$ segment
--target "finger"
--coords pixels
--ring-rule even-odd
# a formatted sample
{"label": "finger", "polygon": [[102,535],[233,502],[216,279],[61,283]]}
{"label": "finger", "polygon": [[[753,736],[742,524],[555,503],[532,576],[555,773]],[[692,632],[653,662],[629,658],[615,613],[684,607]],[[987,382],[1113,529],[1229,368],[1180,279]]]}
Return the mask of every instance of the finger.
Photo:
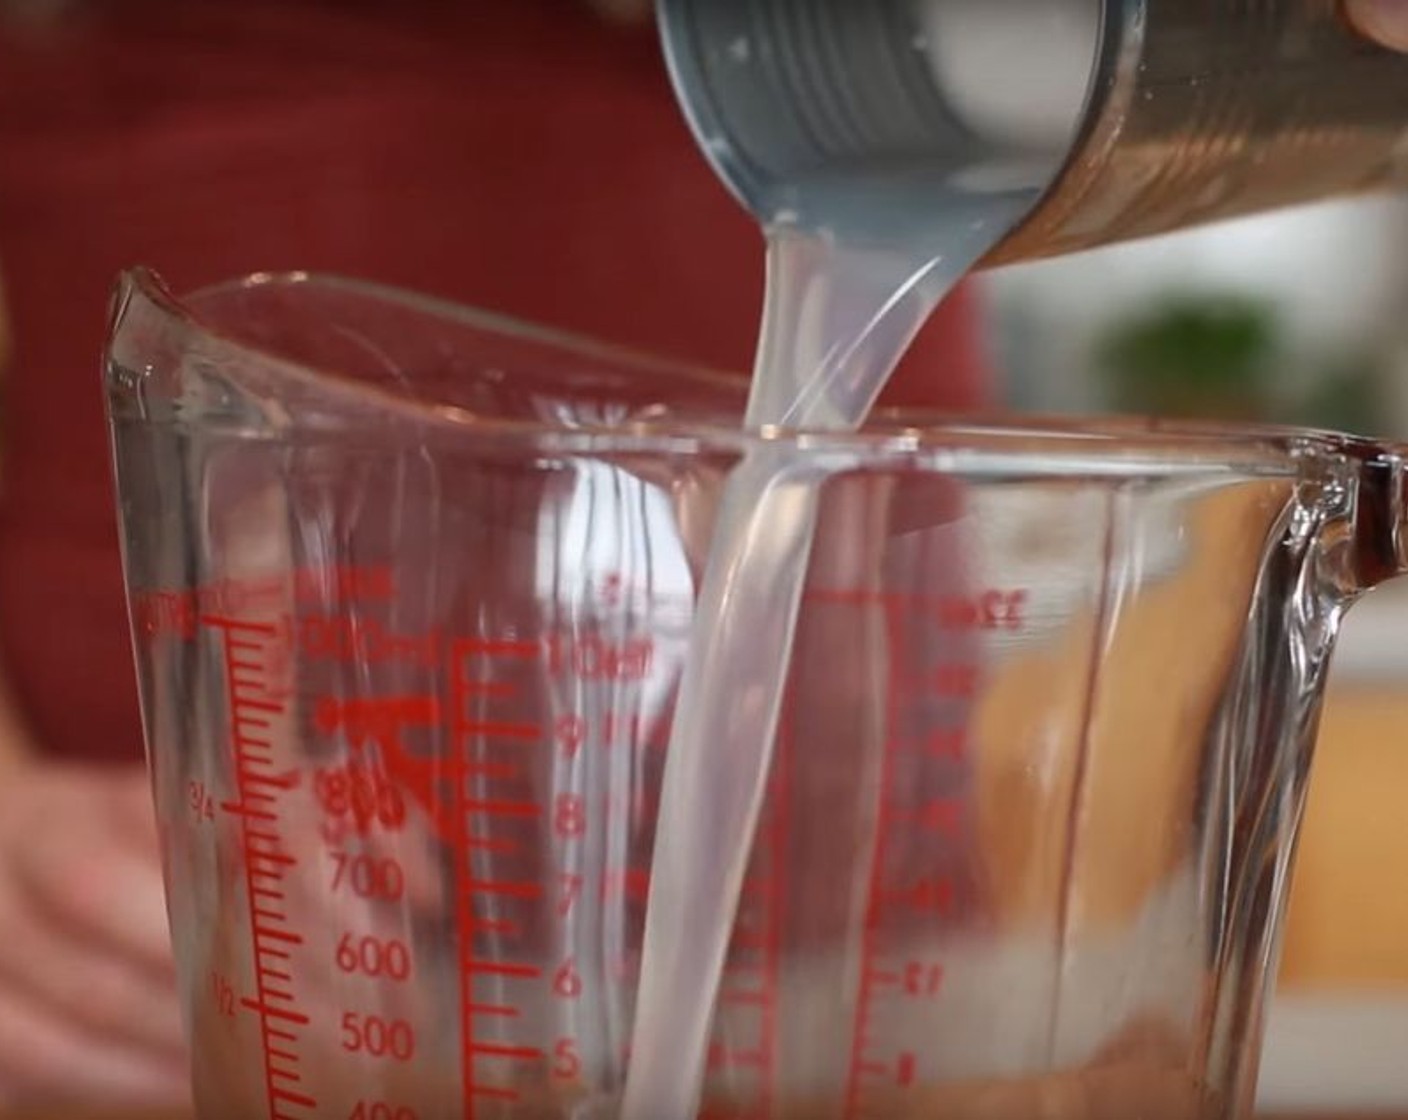
{"label": "finger", "polygon": [[96,949],[126,956],[134,964],[161,978],[172,973],[172,954],[160,862],[156,853],[144,855],[114,845],[101,833],[75,826],[48,830],[23,852],[16,853],[16,875],[34,905],[48,916],[53,925],[89,942]]}
{"label": "finger", "polygon": [[24,976],[8,975],[14,987],[22,989],[56,1016],[105,1039],[120,1040],[183,1062],[186,1050],[179,1000],[174,980],[168,983],[155,983],[150,975],[121,961],[93,953],[89,947],[77,942],[64,947],[41,964],[32,956],[27,959],[35,964]]}
{"label": "finger", "polygon": [[102,1037],[128,1040],[131,1044],[158,1051],[178,1060],[184,1056],[185,1046],[174,976],[161,980],[120,956],[97,950],[92,944],[46,922],[44,914],[28,906],[24,900],[12,896],[0,901],[0,926],[4,931],[4,949],[0,956],[0,984],[22,992],[54,1016]]}
{"label": "finger", "polygon": [[187,1063],[122,1041],[105,1041],[62,1020],[22,992],[7,987],[0,991],[0,1092],[9,1104],[22,1105],[29,1101],[71,1106],[101,1102],[104,1107],[172,1108],[181,1107],[191,1098]]}
{"label": "finger", "polygon": [[1351,20],[1364,34],[1393,49],[1408,51],[1408,0],[1346,0],[1346,10]]}

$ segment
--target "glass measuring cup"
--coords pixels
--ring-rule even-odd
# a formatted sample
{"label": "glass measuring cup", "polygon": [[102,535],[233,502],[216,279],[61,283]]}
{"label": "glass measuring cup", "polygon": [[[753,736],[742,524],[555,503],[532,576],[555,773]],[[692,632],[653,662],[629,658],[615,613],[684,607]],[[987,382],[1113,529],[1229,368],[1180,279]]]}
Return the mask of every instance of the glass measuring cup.
{"label": "glass measuring cup", "polygon": [[714,506],[731,466],[762,442],[814,469],[818,516],[779,743],[713,1025],[707,1117],[1241,1117],[1251,1106],[1263,1007],[1328,655],[1344,608],[1398,569],[1402,465],[1391,449],[1315,433],[1109,425],[961,426],[929,416],[881,416],[862,436],[739,433],[744,385],[358,283],[298,276],[253,278],[176,302],[148,273],[125,277],[116,302],[106,375],[136,660],[201,1117],[611,1117],[626,1069],[660,773]]}

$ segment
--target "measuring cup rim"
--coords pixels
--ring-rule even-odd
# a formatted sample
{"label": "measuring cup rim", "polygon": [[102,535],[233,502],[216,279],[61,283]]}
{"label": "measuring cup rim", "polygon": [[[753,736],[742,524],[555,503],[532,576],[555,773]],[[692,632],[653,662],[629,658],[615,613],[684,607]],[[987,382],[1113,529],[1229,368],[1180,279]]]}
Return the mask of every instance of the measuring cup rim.
{"label": "measuring cup rim", "polygon": [[1121,471],[1138,462],[1289,474],[1292,460],[1307,455],[1344,455],[1363,460],[1394,454],[1380,443],[1339,432],[1273,425],[1115,415],[1096,417],[904,409],[879,409],[864,429],[853,433],[773,428],[746,430],[717,419],[709,421],[678,416],[570,426],[480,414],[458,406],[415,399],[283,356],[222,328],[201,313],[200,302],[242,289],[313,286],[344,292],[456,323],[505,339],[552,347],[623,369],[667,373],[746,395],[747,378],[444,300],[423,293],[336,274],[305,271],[261,272],[205,286],[179,298],[150,267],[134,267],[120,274],[111,322],[110,351],[133,300],[145,302],[178,331],[192,332],[230,354],[329,397],[353,400],[358,407],[346,414],[323,411],[319,420],[332,430],[362,428],[375,410],[376,424],[399,420],[478,439],[521,441],[563,449],[678,452],[682,445],[733,454],[766,447],[861,458],[975,453],[1026,460],[1055,459],[1067,470],[1077,460],[1085,469]]}

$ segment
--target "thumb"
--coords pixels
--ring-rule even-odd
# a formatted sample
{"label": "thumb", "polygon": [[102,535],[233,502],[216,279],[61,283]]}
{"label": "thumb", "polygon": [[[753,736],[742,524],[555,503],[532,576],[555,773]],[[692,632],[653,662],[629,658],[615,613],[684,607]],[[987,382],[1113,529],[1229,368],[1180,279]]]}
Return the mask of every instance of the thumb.
{"label": "thumb", "polygon": [[1364,33],[1383,45],[1393,49],[1408,51],[1408,0],[1346,0],[1346,9],[1352,22]]}

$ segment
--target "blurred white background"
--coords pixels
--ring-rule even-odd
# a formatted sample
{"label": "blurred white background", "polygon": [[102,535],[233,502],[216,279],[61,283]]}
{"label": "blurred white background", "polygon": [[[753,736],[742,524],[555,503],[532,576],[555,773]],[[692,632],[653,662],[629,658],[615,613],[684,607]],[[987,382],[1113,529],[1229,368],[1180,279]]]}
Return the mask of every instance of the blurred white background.
{"label": "blurred white background", "polygon": [[[1134,370],[1112,390],[1107,347],[1112,334],[1143,323],[1144,341],[1134,362],[1187,378],[1189,396],[1175,399],[1189,414],[1223,406],[1226,415],[1355,429],[1361,434],[1408,439],[1408,198],[1325,204],[1069,258],[995,271],[981,279],[992,314],[992,342],[1007,404],[1018,410],[1075,414],[1128,408],[1118,391],[1148,383],[1147,370]],[[1408,1108],[1408,944],[1408,770],[1408,579],[1375,591],[1349,615],[1333,670],[1288,925],[1286,967],[1268,1026],[1261,1096],[1268,1112],[1398,1112]],[[1229,359],[1220,384],[1198,387],[1202,354],[1231,355],[1239,344],[1253,348],[1256,360]],[[1231,382],[1253,366],[1262,388],[1250,407]]]}
{"label": "blurred white background", "polygon": [[[1093,374],[1093,349],[1104,332],[1134,316],[1153,312],[1179,296],[1248,298],[1265,307],[1277,320],[1278,342],[1291,360],[1280,375],[1298,382],[1314,376],[1304,369],[1328,356],[1344,358],[1370,351],[1386,362],[1402,363],[1408,339],[1408,199],[1380,198],[1317,205],[1060,259],[990,271],[982,280],[993,316],[994,347],[1005,378],[1005,398],[1014,407],[1027,410],[1069,412],[1100,410],[1106,405]],[[1408,435],[1408,395],[1392,383],[1400,378],[1384,378],[1384,391],[1398,396],[1389,426]]]}

